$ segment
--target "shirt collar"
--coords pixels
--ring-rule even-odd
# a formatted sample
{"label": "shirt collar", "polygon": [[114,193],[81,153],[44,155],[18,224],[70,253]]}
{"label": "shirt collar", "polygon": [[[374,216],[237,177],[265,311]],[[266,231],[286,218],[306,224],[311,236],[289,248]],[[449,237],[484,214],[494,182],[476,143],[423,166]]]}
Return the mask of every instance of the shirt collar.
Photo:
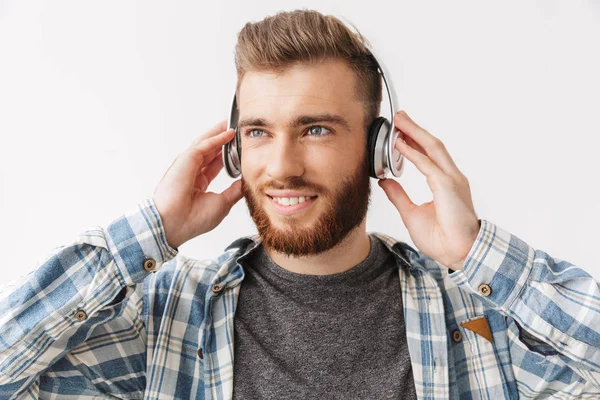
{"label": "shirt collar", "polygon": [[[377,232],[368,232],[369,236],[372,234],[381,240],[389,251],[396,257],[398,268],[406,268],[412,275],[418,271],[424,272],[427,270],[418,264],[410,262],[409,252],[415,256],[420,257],[419,252],[404,242],[399,241],[388,235]],[[238,263],[249,256],[262,242],[259,233],[238,238],[226,247],[225,251],[234,251],[238,255],[234,258]]]}

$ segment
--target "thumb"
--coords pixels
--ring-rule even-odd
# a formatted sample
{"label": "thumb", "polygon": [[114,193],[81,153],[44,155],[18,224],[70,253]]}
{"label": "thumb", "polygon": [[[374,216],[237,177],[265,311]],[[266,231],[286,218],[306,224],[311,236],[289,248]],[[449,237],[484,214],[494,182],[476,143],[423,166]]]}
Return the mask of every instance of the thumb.
{"label": "thumb", "polygon": [[409,212],[416,206],[411,200],[401,185],[396,181],[392,179],[382,179],[378,181],[378,185],[383,189],[389,199],[399,212],[403,220],[405,222],[407,217]]}
{"label": "thumb", "polygon": [[236,203],[243,197],[241,186],[241,178],[232,183],[229,187],[219,194],[225,199],[226,207],[228,212],[233,206]]}

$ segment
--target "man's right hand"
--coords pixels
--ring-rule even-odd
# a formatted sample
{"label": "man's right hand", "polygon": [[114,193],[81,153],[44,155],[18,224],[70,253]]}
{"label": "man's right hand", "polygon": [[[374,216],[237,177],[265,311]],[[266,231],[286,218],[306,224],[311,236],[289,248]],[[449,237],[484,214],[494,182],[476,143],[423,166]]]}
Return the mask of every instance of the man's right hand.
{"label": "man's right hand", "polygon": [[177,157],[165,174],[154,192],[153,200],[161,217],[169,246],[177,249],[180,245],[193,238],[214,229],[226,216],[234,204],[242,198],[241,180],[236,180],[223,193],[206,192],[208,185],[216,177],[223,166],[221,152],[222,146],[233,138],[235,134],[233,129],[226,130],[228,121],[223,120],[193,142],[191,146]]}

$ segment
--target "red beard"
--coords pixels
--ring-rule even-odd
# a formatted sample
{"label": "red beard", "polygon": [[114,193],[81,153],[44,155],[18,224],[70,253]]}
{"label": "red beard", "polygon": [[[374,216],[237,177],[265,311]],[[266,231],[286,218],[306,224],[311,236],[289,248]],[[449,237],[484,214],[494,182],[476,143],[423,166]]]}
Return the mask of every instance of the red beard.
{"label": "red beard", "polygon": [[[338,244],[356,227],[362,222],[367,212],[370,200],[370,178],[366,162],[362,162],[353,175],[342,180],[340,189],[333,193],[321,186],[307,182],[301,177],[293,177],[283,183],[274,181],[266,182],[256,191],[248,185],[242,176],[242,191],[251,216],[257,227],[258,232],[265,246],[277,252],[292,256],[301,256],[316,255],[334,247]],[[264,191],[268,189],[274,189],[278,190],[293,189],[304,190],[317,194],[317,202],[328,204],[327,208],[310,228],[303,228],[293,217],[287,220],[288,227],[284,230],[274,227],[261,204],[267,196]]]}

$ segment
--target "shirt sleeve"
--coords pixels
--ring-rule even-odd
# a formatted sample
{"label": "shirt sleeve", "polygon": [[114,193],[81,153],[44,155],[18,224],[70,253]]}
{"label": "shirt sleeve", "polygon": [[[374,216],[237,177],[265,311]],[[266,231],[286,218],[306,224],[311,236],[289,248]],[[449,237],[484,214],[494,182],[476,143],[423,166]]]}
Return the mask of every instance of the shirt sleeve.
{"label": "shirt sleeve", "polygon": [[140,283],[150,274],[159,270],[164,263],[174,258],[179,251],[168,245],[161,220],[152,199],[146,199],[129,212],[110,223],[106,229],[98,226],[81,234],[70,244],[56,248],[37,269],[23,277],[18,284],[6,287],[0,294],[0,392],[3,385],[10,386],[20,381],[35,384],[36,378],[73,348],[87,340],[95,328],[122,316],[107,310],[121,299],[126,289]]}
{"label": "shirt sleeve", "polygon": [[481,220],[482,224],[477,238],[464,263],[464,269],[448,274],[459,287],[475,294],[486,303],[514,320],[519,331],[519,339],[527,343],[530,350],[550,359],[557,365],[567,365],[596,388],[600,390],[600,284],[585,271],[569,262],[552,257],[545,252],[532,247],[519,238],[486,220]]}

